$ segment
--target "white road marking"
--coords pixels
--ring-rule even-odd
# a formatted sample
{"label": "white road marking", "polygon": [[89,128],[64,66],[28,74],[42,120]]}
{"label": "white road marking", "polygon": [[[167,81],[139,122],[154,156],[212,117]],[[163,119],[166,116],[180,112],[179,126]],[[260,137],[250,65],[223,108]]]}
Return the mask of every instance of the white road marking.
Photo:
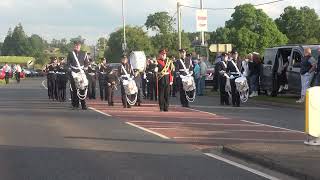
{"label": "white road marking", "polygon": [[[172,118],[179,119],[198,119],[213,120],[217,119],[220,120],[226,120],[231,118],[221,117],[200,117],[202,118],[198,117],[174,117]],[[135,115],[135,117],[151,118],[163,118],[166,116],[153,116],[143,115],[139,116]],[[117,115],[115,116],[122,117],[133,117],[130,115]]]}
{"label": "white road marking", "polygon": [[279,139],[262,139],[246,138],[231,138],[215,137],[199,137],[192,136],[188,137],[173,137],[173,139],[193,139],[210,140],[227,140],[244,141],[250,141],[267,142],[303,142],[303,140],[295,140]]}
{"label": "white road marking", "polygon": [[214,131],[198,130],[194,130],[191,128],[175,127],[157,127],[153,128],[149,128],[149,129],[156,130],[184,130],[189,129],[190,131],[190,129],[194,132],[202,132],[213,133],[217,133],[234,132],[248,132],[265,133],[295,133],[295,132],[284,130],[280,131],[282,130],[275,131],[271,130],[228,130]]}
{"label": "white road marking", "polygon": [[261,123],[254,122],[245,120],[240,120],[243,122],[254,124],[259,125],[264,125],[265,126],[274,128],[279,129],[285,130],[293,132],[305,134],[306,133],[301,131],[295,130],[294,130],[286,128],[279,127],[265,124]]}
{"label": "white road marking", "polygon": [[189,110],[203,113],[209,114],[215,116],[217,115],[213,113],[212,113],[199,110],[190,108],[186,108],[186,109],[190,109]]}
{"label": "white road marking", "polygon": [[210,153],[204,153],[205,155],[215,159],[226,163],[239,168],[250,172],[252,173],[260,176],[270,180],[280,180],[280,179],[270,175],[266,174],[262,172],[246,166],[241,164],[227,159],[217,155]]}
{"label": "white road marking", "polygon": [[111,117],[111,115],[103,112],[92,107],[89,107],[89,109],[90,109],[97,112],[106,116]]}
{"label": "white road marking", "polygon": [[153,123],[157,124],[155,123],[162,124],[182,124],[199,125],[204,125],[221,126],[240,126],[253,127],[264,126],[264,125],[248,124],[234,124],[218,123],[202,123],[198,122],[200,123],[194,122],[187,122],[171,121],[132,121],[130,122],[139,123]]}
{"label": "white road marking", "polygon": [[170,139],[170,138],[166,136],[151,130],[145,128],[135,124],[131,122],[127,122],[125,123],[129,125],[137,128],[150,133],[160,137],[164,139]]}
{"label": "white road marking", "polygon": [[44,82],[47,80],[43,80],[41,84],[42,84],[42,85],[45,89],[49,89],[45,86]]}

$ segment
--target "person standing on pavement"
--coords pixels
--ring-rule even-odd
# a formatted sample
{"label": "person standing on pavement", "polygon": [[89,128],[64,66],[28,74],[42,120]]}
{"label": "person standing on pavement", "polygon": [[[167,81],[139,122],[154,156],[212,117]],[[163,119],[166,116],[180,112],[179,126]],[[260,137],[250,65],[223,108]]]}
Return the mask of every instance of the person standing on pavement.
{"label": "person standing on pavement", "polygon": [[89,84],[88,85],[88,98],[91,99],[96,99],[96,87],[97,73],[96,75],[97,70],[97,66],[95,62],[94,62],[92,58],[89,58],[89,63],[87,71],[87,76]]}
{"label": "person standing on pavement", "polygon": [[[134,72],[131,65],[128,63],[128,59],[127,56],[123,55],[121,59],[121,65],[118,69],[119,77],[121,80],[120,82],[121,86],[121,95],[122,103],[124,108],[131,108],[131,106],[128,102],[127,99],[127,96],[124,87],[122,79],[124,80],[128,80],[128,76],[132,77],[134,76]],[[132,98],[130,97],[128,97],[128,98]]]}
{"label": "person standing on pavement", "polygon": [[207,71],[208,68],[206,63],[205,62],[205,57],[201,57],[200,60],[200,77],[199,96],[203,96],[204,95],[205,83]]}
{"label": "person standing on pavement", "polygon": [[106,58],[100,58],[101,62],[99,65],[98,70],[98,79],[99,83],[100,97],[101,101],[106,100],[104,101],[108,101],[108,95],[107,80],[106,82],[107,76],[106,78],[107,74],[107,62]]}
{"label": "person standing on pavement", "polygon": [[162,111],[167,112],[169,107],[169,103],[170,87],[173,83],[173,80],[172,71],[174,68],[173,62],[171,60],[167,59],[167,51],[164,49],[159,51],[159,56],[157,61],[158,63],[157,67],[158,69],[158,81],[159,95],[158,100],[159,98],[159,105],[161,113]]}
{"label": "person standing on pavement", "polygon": [[45,68],[45,70],[47,73],[47,81],[48,95],[49,99],[54,100],[56,99],[56,95],[55,97],[56,91],[56,79],[57,63],[57,57],[50,57],[50,64],[47,64]]}
{"label": "person standing on pavement", "polygon": [[227,78],[226,74],[227,70],[228,57],[226,53],[222,53],[221,58],[222,56],[222,62],[221,60],[218,64],[217,62],[217,70],[219,73],[219,80],[220,98],[220,105],[230,105],[229,102],[229,95],[225,88],[226,86]]}
{"label": "person standing on pavement", "polygon": [[250,89],[251,93],[249,97],[253,97],[258,96],[258,87],[259,83],[260,65],[259,54],[254,52],[252,57],[252,61],[249,61],[249,75]]}
{"label": "person standing on pavement", "polygon": [[232,97],[232,103],[234,107],[240,107],[240,95],[236,88],[235,79],[241,76],[241,73],[239,69],[242,69],[237,66],[238,62],[238,53],[234,48],[231,53],[230,59],[227,64],[227,73],[229,74],[230,80],[231,89]]}
{"label": "person standing on pavement", "polygon": [[193,60],[194,66],[194,70],[193,68],[194,73],[194,77],[196,85],[196,93],[199,97],[200,95],[200,91],[199,93],[200,87],[200,78],[201,80],[200,71],[199,61],[197,60]]}
{"label": "person standing on pavement", "polygon": [[180,58],[177,62],[177,69],[175,70],[179,71],[178,77],[177,81],[178,80],[180,91],[180,100],[182,107],[189,107],[189,103],[186,96],[187,96],[184,89],[183,90],[183,85],[182,80],[180,76],[180,75],[184,75],[185,76],[192,72],[193,71],[193,67],[191,59],[191,54],[188,54],[188,57],[185,49],[181,49],[179,50],[180,54]]}
{"label": "person standing on pavement", "polygon": [[304,56],[301,62],[301,67],[300,71],[301,79],[301,95],[300,99],[295,102],[300,103],[304,103],[305,99],[306,92],[309,87],[310,89],[311,82],[313,78],[316,67],[317,66],[316,61],[312,56],[311,52],[311,48],[306,48],[304,51]]}
{"label": "person standing on pavement", "polygon": [[317,70],[316,76],[316,80],[315,84],[316,86],[320,86],[320,47],[317,49],[318,55]]}
{"label": "person standing on pavement", "polygon": [[22,70],[21,66],[18,64],[15,66],[15,74],[17,83],[20,83],[21,74]]}
{"label": "person standing on pavement", "polygon": [[3,69],[5,73],[5,80],[6,84],[9,84],[10,75],[11,71],[11,68],[6,62],[3,68]]}
{"label": "person standing on pavement", "polygon": [[[70,83],[71,85],[71,91],[72,105],[73,109],[75,109],[79,108],[79,101],[80,101],[82,109],[85,110],[87,110],[86,102],[85,99],[79,99],[77,91],[77,86],[76,86],[74,77],[72,77],[72,74],[80,73],[85,71],[88,67],[89,61],[87,53],[85,51],[81,51],[81,41],[75,41],[74,43],[74,47],[72,52],[69,52],[67,59],[67,64],[71,71]],[[81,95],[85,94],[85,90],[79,90],[79,92]]]}

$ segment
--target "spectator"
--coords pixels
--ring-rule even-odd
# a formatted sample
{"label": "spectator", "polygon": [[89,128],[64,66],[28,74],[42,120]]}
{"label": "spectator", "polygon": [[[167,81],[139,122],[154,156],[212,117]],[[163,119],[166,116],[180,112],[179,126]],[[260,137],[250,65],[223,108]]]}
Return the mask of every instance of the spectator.
{"label": "spectator", "polygon": [[251,54],[248,54],[246,58],[242,61],[242,69],[241,71],[243,76],[247,78],[248,78],[249,74],[249,61],[252,61],[252,56],[254,56],[250,53]]}
{"label": "spectator", "polygon": [[199,95],[201,94],[199,93],[200,91],[200,69],[199,62],[198,60],[194,60],[194,75],[196,86],[196,94]]}
{"label": "spectator", "polygon": [[254,51],[251,62],[250,60],[249,63],[249,75],[250,89],[251,93],[249,97],[253,97],[258,96],[258,88],[259,82],[260,66],[259,53],[255,53]]}
{"label": "spectator", "polygon": [[288,90],[288,82],[287,73],[287,69],[289,65],[290,59],[292,57],[288,56],[286,60],[285,58],[281,61],[284,61],[280,64],[284,64],[280,67],[280,72],[278,72],[279,74],[279,82],[280,86],[278,91],[279,93],[283,91],[284,90]]}
{"label": "spectator", "polygon": [[317,51],[318,51],[318,59],[317,68],[316,81],[315,85],[318,86],[320,86],[320,46]]}
{"label": "spectator", "polygon": [[199,96],[203,96],[204,94],[203,92],[205,88],[205,82],[207,71],[208,68],[206,63],[203,61],[205,61],[205,57],[201,57],[200,60],[200,83]]}
{"label": "spectator", "polygon": [[316,60],[312,57],[311,52],[311,48],[306,48],[304,51],[304,57],[301,62],[301,67],[300,71],[301,79],[301,98],[297,101],[295,102],[299,103],[303,103],[305,100],[306,91],[310,86],[312,79],[314,75],[314,72],[316,68]]}

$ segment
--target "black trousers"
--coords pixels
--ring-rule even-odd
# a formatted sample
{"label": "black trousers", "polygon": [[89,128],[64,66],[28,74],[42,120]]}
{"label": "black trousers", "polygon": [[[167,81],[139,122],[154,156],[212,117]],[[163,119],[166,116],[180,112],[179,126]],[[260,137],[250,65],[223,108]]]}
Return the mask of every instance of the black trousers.
{"label": "black trousers", "polygon": [[240,95],[236,88],[235,79],[231,79],[230,82],[232,94],[232,102],[233,106],[238,106],[239,108],[240,104]]}
{"label": "black trousers", "polygon": [[143,87],[141,87],[142,91],[142,94],[145,99],[147,96],[147,79],[142,78],[142,80],[141,84],[142,82],[141,86]]}
{"label": "black trousers", "polygon": [[150,74],[150,72],[147,76],[149,82],[148,83],[148,96],[150,99],[151,100],[157,100],[158,95],[157,94],[157,82],[156,75],[154,74]]}
{"label": "black trousers", "polygon": [[87,76],[88,78],[88,98],[91,99],[96,99],[96,76],[94,75],[89,75]]}
{"label": "black trousers", "polygon": [[52,100],[56,99],[56,78],[55,74],[51,73],[50,72],[47,76],[47,81],[48,95],[49,99],[53,99]]}
{"label": "black trousers", "polygon": [[[121,81],[121,97],[122,103],[124,108],[129,108],[132,106],[127,102],[127,98],[124,87]],[[130,96],[128,96],[128,98],[133,98]]]}
{"label": "black trousers", "polygon": [[158,81],[159,95],[159,103],[160,111],[168,111],[169,105],[169,98],[170,88],[170,84],[169,75],[167,75],[163,77]]}
{"label": "black trousers", "polygon": [[225,91],[226,81],[226,77],[220,76],[219,81],[220,97],[220,104],[223,105],[229,105],[229,94]]}
{"label": "black trousers", "polygon": [[[77,94],[77,91],[74,79],[73,78],[72,76],[70,79],[71,89],[72,87],[70,94],[71,92],[72,105],[73,107],[78,108],[79,106],[79,100],[81,103],[82,108],[85,108],[86,106],[86,102],[85,100],[81,100],[81,102]],[[84,94],[85,90],[80,90],[80,94]]]}
{"label": "black trousers", "polygon": [[288,79],[286,73],[288,71],[284,70],[283,70],[279,76],[279,85],[285,86],[283,85],[288,84]]}
{"label": "black trousers", "polygon": [[16,72],[15,74],[17,82],[18,83],[20,83],[20,72]]}
{"label": "black trousers", "polygon": [[108,90],[107,83],[105,79],[106,78],[103,78],[99,80],[99,86],[100,94],[100,98],[103,102],[103,100],[108,101]]}
{"label": "black trousers", "polygon": [[65,102],[66,100],[66,89],[67,79],[67,75],[58,74],[57,77],[57,88],[58,100],[62,102]]}
{"label": "black trousers", "polygon": [[177,78],[179,77],[174,77],[174,80],[172,86],[170,95],[171,93],[172,96],[176,96],[176,94],[179,88],[177,81]]}
{"label": "black trousers", "polygon": [[180,97],[180,101],[182,106],[185,107],[189,106],[189,103],[186,97],[186,94],[184,89],[183,88],[182,80],[181,78],[177,78],[179,85]]}
{"label": "black trousers", "polygon": [[9,72],[6,72],[5,75],[5,81],[7,85],[9,82],[10,77]]}
{"label": "black trousers", "polygon": [[114,98],[114,93],[113,86],[111,85],[109,86],[108,84],[107,89],[107,93],[108,105],[113,106],[114,105],[113,96]]}

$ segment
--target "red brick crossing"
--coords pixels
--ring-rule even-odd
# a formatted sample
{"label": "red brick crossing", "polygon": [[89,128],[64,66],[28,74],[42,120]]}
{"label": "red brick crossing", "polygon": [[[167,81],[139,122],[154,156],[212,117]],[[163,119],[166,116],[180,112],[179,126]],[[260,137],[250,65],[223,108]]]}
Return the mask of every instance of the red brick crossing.
{"label": "red brick crossing", "polygon": [[305,135],[296,131],[292,131],[264,125],[243,121],[239,119],[232,119],[219,115],[195,110],[188,108],[184,108],[177,106],[170,106],[169,112],[160,112],[156,102],[145,102],[141,107],[135,106],[129,109],[124,109],[119,102],[113,107],[107,105],[107,103],[97,100],[88,102],[89,106],[104,113],[108,114],[118,119],[135,125],[165,136],[179,143],[183,143],[193,145],[200,149],[234,143],[251,142],[270,142],[293,143],[300,143],[305,139]]}

